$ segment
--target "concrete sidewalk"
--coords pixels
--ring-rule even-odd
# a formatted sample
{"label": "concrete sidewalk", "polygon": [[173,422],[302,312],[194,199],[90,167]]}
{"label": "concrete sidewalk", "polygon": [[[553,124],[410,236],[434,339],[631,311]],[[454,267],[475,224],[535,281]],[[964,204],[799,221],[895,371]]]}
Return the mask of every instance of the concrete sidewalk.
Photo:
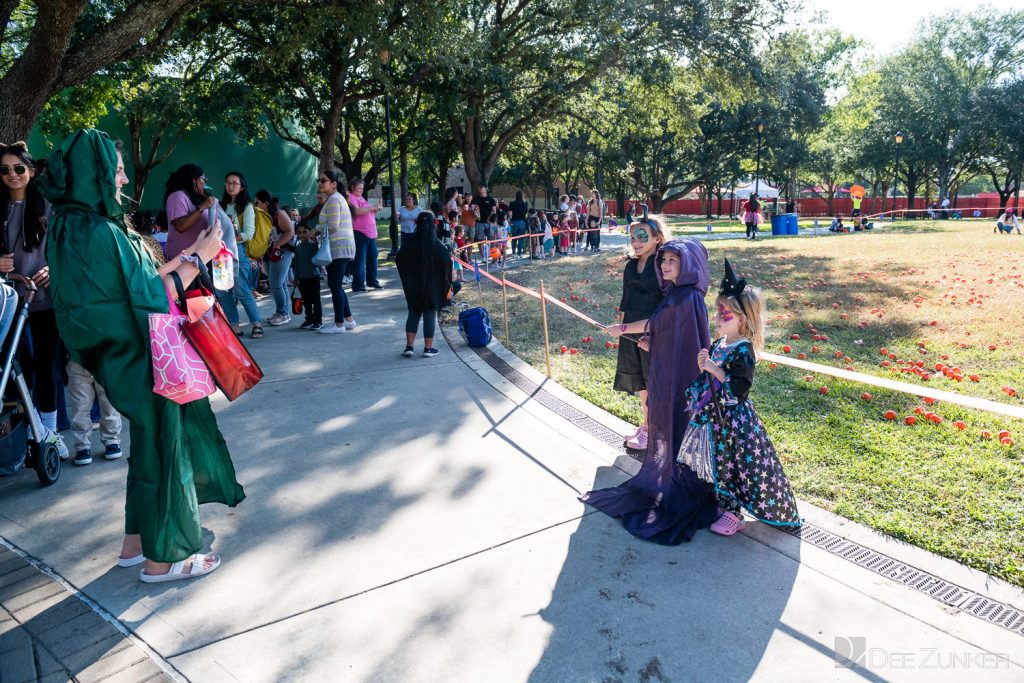
{"label": "concrete sidewalk", "polygon": [[[578,417],[584,413],[611,430],[622,424],[502,355],[515,372],[543,386],[544,394],[525,390],[457,341],[435,358],[401,359],[405,305],[394,271],[382,272],[387,289],[351,297],[358,330],[329,336],[287,328],[268,328],[266,338],[249,344],[268,379],[232,405],[220,400],[214,405],[249,499],[236,509],[204,506],[203,523],[209,546],[225,558],[221,570],[199,580],[143,586],[133,570],[114,567],[122,522],[125,463],[98,460],[88,467],[67,467],[57,485],[42,490],[30,472],[0,481],[0,536],[54,569],[69,584],[117,619],[184,678],[195,681],[365,680],[382,681],[656,681],[705,679],[874,680],[1024,680],[1024,638],[778,530],[756,525],[731,540],[702,533],[692,543],[673,549],[640,542],[575,499],[585,490],[620,482],[634,465]],[[1020,590],[806,507],[809,521],[1023,612]],[[858,660],[852,667],[836,663],[836,648]]]}

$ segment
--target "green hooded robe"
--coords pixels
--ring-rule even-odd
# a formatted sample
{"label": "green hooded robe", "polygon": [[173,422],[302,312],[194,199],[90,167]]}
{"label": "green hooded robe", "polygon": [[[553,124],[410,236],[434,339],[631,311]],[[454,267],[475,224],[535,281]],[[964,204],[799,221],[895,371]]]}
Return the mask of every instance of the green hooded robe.
{"label": "green hooded robe", "polygon": [[140,534],[145,558],[160,562],[178,562],[202,549],[198,504],[217,501],[234,507],[245,498],[207,398],[179,405],[154,393],[148,323],[149,313],[167,313],[168,301],[164,285],[138,235],[125,229],[121,205],[115,199],[116,145],[104,132],[83,130],[72,133],[51,157],[43,182],[44,192],[54,208],[48,230],[47,255],[51,279],[50,286],[60,333],[73,359],[87,369],[105,389],[114,407],[129,419],[131,440],[128,467],[125,533]]}

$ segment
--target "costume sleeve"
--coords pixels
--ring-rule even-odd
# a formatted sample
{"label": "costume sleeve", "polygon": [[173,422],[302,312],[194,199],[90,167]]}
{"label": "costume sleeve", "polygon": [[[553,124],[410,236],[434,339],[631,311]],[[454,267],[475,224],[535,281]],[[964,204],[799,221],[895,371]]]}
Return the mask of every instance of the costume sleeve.
{"label": "costume sleeve", "polygon": [[734,400],[738,403],[746,400],[753,382],[756,361],[754,357],[751,345],[747,343],[742,343],[727,358],[723,366],[726,376],[724,385],[731,396],[729,398]]}

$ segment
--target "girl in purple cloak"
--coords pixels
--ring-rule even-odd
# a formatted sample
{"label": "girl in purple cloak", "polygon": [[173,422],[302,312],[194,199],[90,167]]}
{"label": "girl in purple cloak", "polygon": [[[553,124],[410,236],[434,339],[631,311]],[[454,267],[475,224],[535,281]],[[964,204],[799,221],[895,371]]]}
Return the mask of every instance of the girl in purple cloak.
{"label": "girl in purple cloak", "polygon": [[696,361],[699,351],[711,346],[705,299],[710,280],[705,246],[695,240],[673,239],[659,249],[656,258],[656,272],[664,297],[649,319],[606,327],[605,331],[614,337],[624,334],[644,334],[640,342],[650,350],[648,394],[649,433],[645,461],[637,475],[619,486],[587,493],[579,499],[613,517],[621,518],[626,529],[635,536],[666,545],[674,545],[690,540],[697,530],[715,521],[717,510],[713,484],[699,479],[692,470],[676,462],[686,427],[690,419],[686,389],[701,374]]}

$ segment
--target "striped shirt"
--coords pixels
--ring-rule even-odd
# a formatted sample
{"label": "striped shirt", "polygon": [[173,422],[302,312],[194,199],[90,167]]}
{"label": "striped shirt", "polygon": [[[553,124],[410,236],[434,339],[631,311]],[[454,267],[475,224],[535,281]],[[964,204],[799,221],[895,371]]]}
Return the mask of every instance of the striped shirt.
{"label": "striped shirt", "polygon": [[318,226],[322,234],[330,240],[331,259],[339,259],[343,258],[352,259],[355,255],[355,244],[351,213],[347,203],[340,193],[334,192],[326,201],[320,213]]}

